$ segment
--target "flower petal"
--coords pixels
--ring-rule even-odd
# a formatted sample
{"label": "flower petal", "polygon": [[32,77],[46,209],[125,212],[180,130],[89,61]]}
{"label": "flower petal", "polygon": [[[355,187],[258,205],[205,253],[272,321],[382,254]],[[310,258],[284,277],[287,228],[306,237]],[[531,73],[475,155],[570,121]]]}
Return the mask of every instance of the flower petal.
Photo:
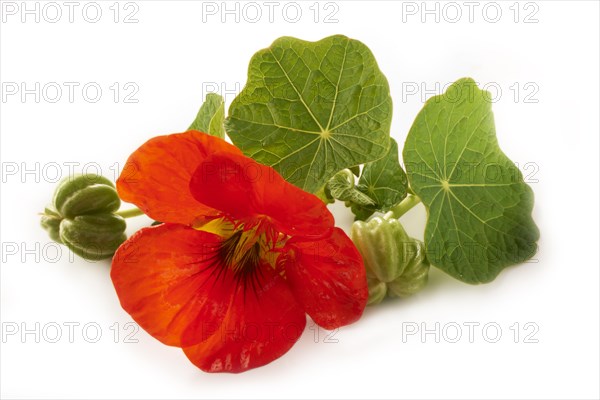
{"label": "flower petal", "polygon": [[318,237],[328,234],[333,225],[333,217],[323,202],[315,196],[287,182],[272,168],[258,163],[252,159],[242,155],[229,153],[215,153],[206,159],[195,172],[190,183],[190,189],[193,195],[199,202],[227,213],[233,219],[245,221],[268,218],[277,231],[293,236]]}
{"label": "flower petal", "polygon": [[365,270],[362,257],[348,236],[340,228],[334,228],[332,236],[316,241],[308,241],[296,238],[291,239],[286,243],[285,250],[277,261],[283,263],[287,280],[295,295],[303,305],[306,311],[316,323],[327,329],[332,329],[355,322],[362,314],[368,298],[368,290]]}
{"label": "flower petal", "polygon": [[213,263],[214,250],[222,241],[219,236],[177,224],[163,224],[153,227],[143,228],[126,241],[118,250],[113,258],[111,277],[122,306],[143,329],[165,344],[177,346],[193,345],[209,337],[213,333],[207,331],[207,327],[220,324],[227,312],[236,287],[235,283],[224,273],[218,274],[218,268],[226,268]]}
{"label": "flower petal", "polygon": [[189,183],[192,175],[202,161],[213,152],[223,152],[235,154],[242,154],[236,147],[219,138],[196,131],[188,131],[183,133],[155,137],[147,141],[130,156],[117,182],[118,193],[122,200],[135,204],[146,214],[157,221],[186,224],[192,225],[199,216],[217,215],[217,211],[200,203],[193,198],[189,191]]}
{"label": "flower petal", "polygon": [[184,348],[185,355],[197,366],[207,372],[241,372],[267,364],[285,354],[299,338],[305,327],[307,316],[281,276],[270,266],[264,264],[259,267],[262,271],[256,275],[259,282],[256,290],[244,290],[240,284],[221,325],[214,325],[213,335],[208,339],[194,346]]}

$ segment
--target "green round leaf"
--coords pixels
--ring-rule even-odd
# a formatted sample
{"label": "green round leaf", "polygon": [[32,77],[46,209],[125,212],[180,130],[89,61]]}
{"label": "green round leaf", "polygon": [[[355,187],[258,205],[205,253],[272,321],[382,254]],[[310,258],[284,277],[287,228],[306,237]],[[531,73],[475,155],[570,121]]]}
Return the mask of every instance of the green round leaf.
{"label": "green round leaf", "polygon": [[407,137],[403,153],[404,161],[411,187],[429,211],[425,234],[428,261],[458,279],[470,283],[490,282],[507,266],[525,261],[535,253],[539,232],[531,216],[534,201],[532,189],[523,181],[522,175],[516,166],[501,150],[497,141],[489,93],[479,89],[472,79],[465,78],[456,82],[442,95],[429,99],[415,120]]}
{"label": "green round leaf", "polygon": [[226,130],[233,142],[247,155],[264,164],[273,166],[285,179],[311,193],[318,191],[338,171],[381,158],[388,150],[392,108],[388,82],[380,70],[372,53],[363,43],[338,34],[313,43],[290,37],[283,37],[275,41],[272,46],[255,54],[250,62],[247,85],[232,103],[226,123]]}
{"label": "green round leaf", "polygon": [[208,93],[205,100],[200,109],[195,119],[188,129],[191,130],[196,130],[202,132],[224,139],[225,135],[224,124],[225,114],[223,97],[215,93]]}

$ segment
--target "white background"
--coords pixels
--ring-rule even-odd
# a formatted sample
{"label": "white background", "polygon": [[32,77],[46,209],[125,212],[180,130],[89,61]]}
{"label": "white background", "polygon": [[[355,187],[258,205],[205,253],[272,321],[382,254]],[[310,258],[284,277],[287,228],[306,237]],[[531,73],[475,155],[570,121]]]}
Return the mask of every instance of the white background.
{"label": "white background", "polygon": [[[599,7],[597,2],[540,1],[529,4],[500,1],[483,13],[484,3],[477,4],[470,23],[467,5],[457,2],[463,18],[452,24],[456,11],[439,2],[440,19],[428,14],[422,23],[422,2],[337,1],[314,20],[313,1],[298,3],[303,14],[296,24],[285,20],[280,2],[270,23],[266,4],[258,2],[264,16],[256,24],[229,16],[203,14],[202,2],[137,1],[125,10],[122,2],[117,24],[110,2],[99,2],[103,15],[97,24],[82,18],[83,1],[77,6],[70,24],[67,7],[58,2],[63,14],[58,23],[49,23],[56,11],[48,8],[40,17],[4,14],[0,32],[0,81],[21,84],[78,82],[71,104],[66,85],[61,100],[51,104],[54,92],[24,98],[3,92],[0,115],[2,173],[1,210],[2,265],[1,270],[1,393],[3,398],[136,398],[265,397],[548,398],[597,398],[599,394],[599,261],[598,257]],[[89,162],[113,180],[115,162],[121,165],[135,148],[152,136],[185,130],[202,102],[207,86],[217,86],[229,102],[243,85],[250,56],[283,34],[314,41],[337,32],[360,40],[370,47],[390,82],[394,108],[392,135],[401,143],[428,93],[409,94],[415,86],[432,91],[466,75],[501,93],[493,106],[500,146],[523,169],[536,195],[534,217],[542,233],[536,261],[507,269],[490,285],[468,286],[432,269],[428,287],[411,299],[389,302],[368,310],[357,324],[338,330],[332,340],[325,340],[326,331],[307,330],[290,352],[270,365],[238,375],[204,373],[194,367],[179,349],[164,346],[141,330],[133,336],[139,343],[124,343],[129,316],[121,309],[109,278],[109,262],[91,263],[71,258],[64,247],[59,255],[39,225],[39,214],[52,195],[57,162],[65,175],[72,161],[78,173]],[[421,205],[403,219],[412,234],[422,237],[425,213]],[[81,86],[94,81],[104,90],[96,104],[82,98]],[[433,329],[440,323],[439,344],[433,334],[402,337],[408,327]],[[123,84],[137,84],[136,103],[124,103]],[[335,207],[338,224],[349,229],[351,218],[342,206]],[[487,342],[496,336],[493,327],[484,335],[482,326],[493,322],[503,330],[497,343]],[[93,326],[83,335],[86,322],[102,328],[102,336],[95,344]],[[34,333],[21,336],[22,328],[34,329],[40,323],[39,344]],[[117,81],[122,89],[115,104],[110,86]],[[478,323],[471,344],[465,323]],[[137,7],[137,24],[121,21]],[[130,225],[131,232],[148,222],[140,217]],[[335,10],[337,22],[324,23],[325,15]],[[79,323],[70,344],[68,323]],[[459,324],[463,335],[456,344],[451,341]],[[49,343],[56,335],[56,323],[63,333],[57,343]],[[538,343],[526,343],[525,335],[539,329],[531,338]],[[497,7],[503,12],[498,22],[492,23]],[[246,18],[255,18],[255,9],[246,8]],[[121,333],[116,344],[113,326]],[[10,336],[8,332],[17,325],[19,332]],[[288,21],[296,16],[288,7]],[[520,334],[515,344],[516,322]]]}

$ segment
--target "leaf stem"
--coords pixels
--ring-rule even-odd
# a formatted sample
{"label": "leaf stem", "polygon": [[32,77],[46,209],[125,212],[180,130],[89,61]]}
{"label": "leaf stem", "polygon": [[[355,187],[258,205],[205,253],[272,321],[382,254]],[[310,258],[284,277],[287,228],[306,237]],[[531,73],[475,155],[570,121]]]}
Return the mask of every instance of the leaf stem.
{"label": "leaf stem", "polygon": [[410,195],[401,202],[389,210],[394,213],[394,218],[399,218],[415,206],[421,202],[421,200],[418,196],[414,195]]}
{"label": "leaf stem", "polygon": [[126,210],[122,210],[115,212],[115,214],[120,216],[123,218],[127,218],[139,216],[144,215],[144,213],[138,208],[133,208]]}

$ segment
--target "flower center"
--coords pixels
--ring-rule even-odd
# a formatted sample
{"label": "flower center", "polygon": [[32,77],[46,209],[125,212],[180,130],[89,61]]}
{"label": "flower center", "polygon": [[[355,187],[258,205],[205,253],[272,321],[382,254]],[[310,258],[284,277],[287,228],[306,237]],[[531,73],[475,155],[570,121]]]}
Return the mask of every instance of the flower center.
{"label": "flower center", "polygon": [[269,229],[269,226],[259,223],[250,227],[246,226],[238,226],[233,228],[233,232],[224,239],[214,251],[212,255],[214,271],[217,275],[216,279],[231,272],[236,283],[242,287],[244,298],[248,288],[254,293],[257,294],[257,289],[261,287],[263,275],[262,265],[275,265],[275,254],[269,251],[275,246],[274,239],[268,239],[274,235]]}
{"label": "flower center", "polygon": [[212,221],[196,229],[211,233],[219,236],[223,239],[208,252],[209,261],[208,268],[212,269],[211,276],[215,276],[215,283],[220,279],[225,277],[231,273],[236,283],[242,285],[245,297],[247,288],[249,285],[254,293],[261,285],[264,273],[262,270],[263,266],[270,266],[276,269],[276,263],[278,252],[274,251],[284,243],[285,237],[274,230],[268,220],[259,219],[252,221],[236,222],[223,217]]}
{"label": "flower center", "polygon": [[229,237],[223,241],[218,249],[218,256],[222,263],[228,268],[233,271],[235,275],[243,274],[253,270],[258,267],[261,259],[261,235],[256,233],[255,230],[244,231],[243,229],[239,229]]}

